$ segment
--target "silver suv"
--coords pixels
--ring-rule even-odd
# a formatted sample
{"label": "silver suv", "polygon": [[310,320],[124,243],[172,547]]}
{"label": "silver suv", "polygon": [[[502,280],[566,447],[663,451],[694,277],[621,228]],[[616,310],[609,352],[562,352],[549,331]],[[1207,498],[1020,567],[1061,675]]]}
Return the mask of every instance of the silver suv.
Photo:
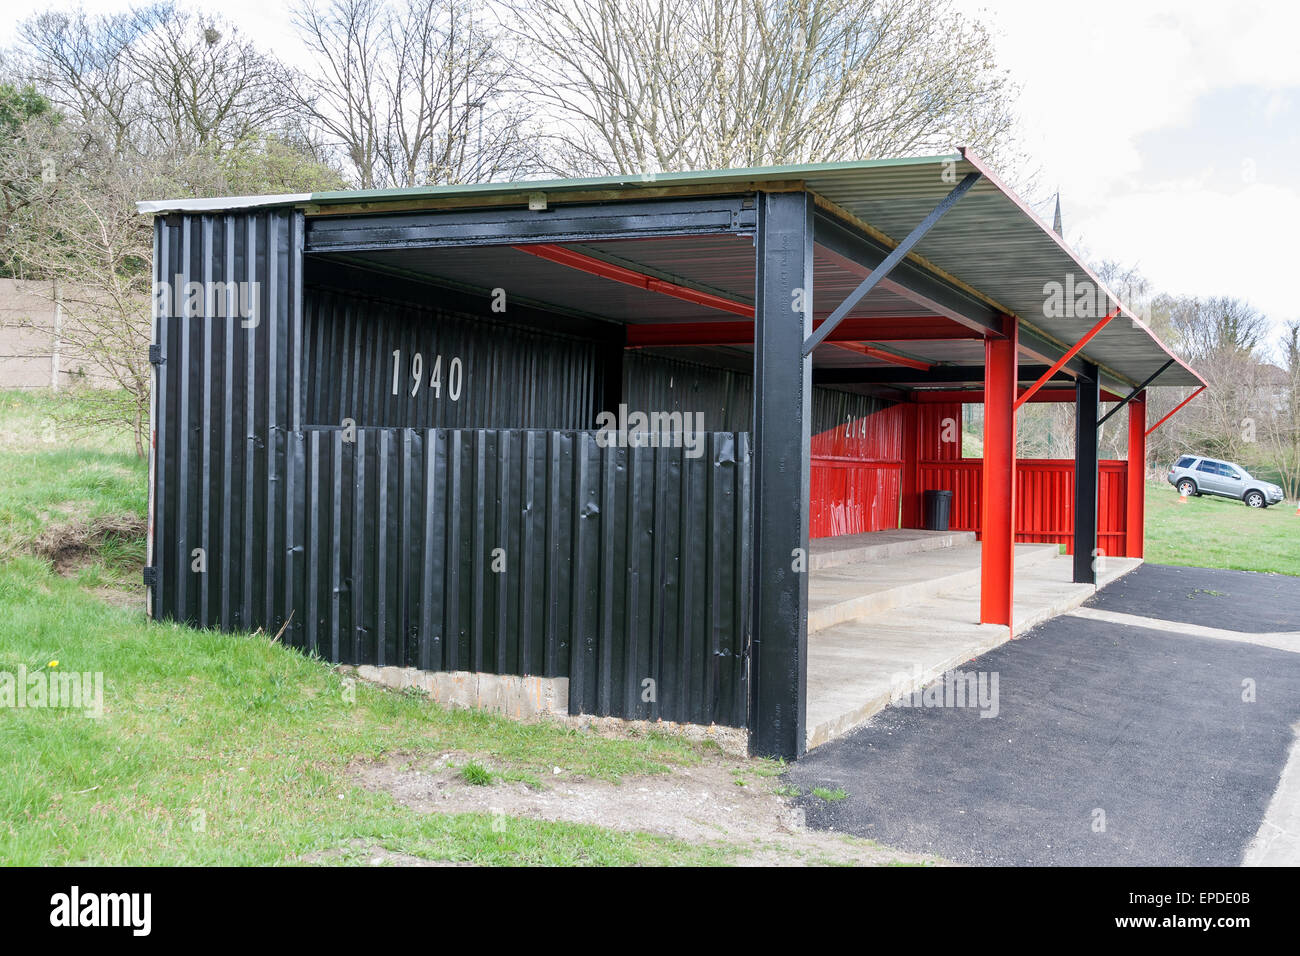
{"label": "silver suv", "polygon": [[1232,498],[1243,501],[1251,508],[1262,508],[1283,501],[1284,491],[1278,485],[1253,478],[1246,470],[1233,463],[1204,457],[1187,455],[1180,457],[1171,467],[1166,479],[1184,495],[1214,495]]}

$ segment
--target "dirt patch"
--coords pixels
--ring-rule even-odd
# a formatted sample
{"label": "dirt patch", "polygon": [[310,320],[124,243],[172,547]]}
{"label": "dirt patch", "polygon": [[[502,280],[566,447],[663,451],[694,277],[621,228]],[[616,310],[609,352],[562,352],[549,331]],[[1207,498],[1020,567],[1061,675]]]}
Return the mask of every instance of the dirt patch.
{"label": "dirt patch", "polygon": [[56,573],[67,575],[93,562],[110,542],[127,545],[143,539],[147,530],[145,519],[133,514],[109,514],[86,520],[79,520],[47,526],[31,545],[34,553],[51,561]]}
{"label": "dirt patch", "polygon": [[112,606],[128,610],[138,611],[143,613],[145,609],[144,587],[132,588],[109,586],[103,586],[89,589],[89,593],[96,598]]}
{"label": "dirt patch", "polygon": [[589,824],[616,830],[646,832],[689,842],[726,844],[743,852],[735,858],[738,865],[769,866],[840,864],[875,865],[940,862],[933,858],[897,851],[842,834],[804,829],[803,811],[775,792],[781,780],[756,771],[763,765],[721,754],[707,755],[700,765],[675,769],[669,774],[624,777],[621,783],[571,776],[557,767],[541,787],[498,779],[488,786],[468,783],[459,770],[472,760],[496,770],[489,761],[454,752],[432,757],[399,756],[379,763],[354,763],[349,769],[366,790],[389,793],[396,802],[420,812],[455,813],[478,812],[558,822]]}
{"label": "dirt patch", "polygon": [[655,734],[675,737],[698,743],[713,744],[729,756],[742,758],[747,755],[747,734],[745,730],[714,725],[691,724],[662,721],[636,720],[588,715],[544,715],[546,720],[604,738],[638,738]]}

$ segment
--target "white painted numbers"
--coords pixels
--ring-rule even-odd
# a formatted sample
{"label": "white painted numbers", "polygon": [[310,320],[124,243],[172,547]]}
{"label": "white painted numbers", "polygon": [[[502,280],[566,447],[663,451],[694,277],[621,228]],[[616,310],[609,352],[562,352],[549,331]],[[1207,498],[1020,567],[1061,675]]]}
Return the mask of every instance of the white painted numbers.
{"label": "white painted numbers", "polygon": [[391,394],[396,396],[409,387],[409,397],[415,397],[422,386],[437,399],[443,398],[444,383],[446,388],[446,398],[453,402],[458,401],[461,395],[464,375],[462,359],[457,356],[451,357],[444,368],[443,355],[435,355],[426,383],[423,354],[418,352],[412,354],[403,375],[402,349],[396,349],[392,351],[393,365]]}

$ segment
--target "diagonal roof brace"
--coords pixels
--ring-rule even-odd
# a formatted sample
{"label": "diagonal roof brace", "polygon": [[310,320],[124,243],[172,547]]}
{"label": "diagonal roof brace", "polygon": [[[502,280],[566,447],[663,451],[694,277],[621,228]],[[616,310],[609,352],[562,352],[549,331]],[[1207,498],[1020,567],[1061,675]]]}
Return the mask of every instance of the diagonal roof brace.
{"label": "diagonal roof brace", "polygon": [[1203,385],[1194,391],[1154,425],[1145,431],[1145,437],[1149,437],[1152,433],[1167,421],[1180,410],[1188,404],[1209,386]]}
{"label": "diagonal roof brace", "polygon": [[804,342],[803,355],[810,355],[831,333],[852,308],[889,274],[892,270],[968,190],[983,176],[977,171],[968,174],[953,189],[899,245],[894,248],[884,260],[828,317]]}
{"label": "diagonal roof brace", "polygon": [[1135,388],[1125,397],[1098,420],[1096,427],[1100,428],[1105,422],[1109,418],[1128,404],[1174,363],[1174,359],[1170,358],[1167,362]]}
{"label": "diagonal roof brace", "polygon": [[1112,320],[1121,313],[1122,309],[1117,309],[1104,317],[1097,323],[1053,364],[1046,373],[1015,400],[1013,410],[1018,409],[1034,395],[1042,386],[1074,357],[1094,337]]}

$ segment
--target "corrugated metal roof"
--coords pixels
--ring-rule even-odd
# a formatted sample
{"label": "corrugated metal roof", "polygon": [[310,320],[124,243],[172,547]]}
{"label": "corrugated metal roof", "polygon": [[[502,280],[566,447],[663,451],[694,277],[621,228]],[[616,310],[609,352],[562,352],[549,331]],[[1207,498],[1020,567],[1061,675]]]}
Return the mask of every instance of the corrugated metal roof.
{"label": "corrugated metal roof", "polygon": [[[892,245],[902,240],[967,173],[978,170],[983,176],[914,249],[912,257],[999,308],[1014,315],[1043,336],[1066,348],[1076,343],[1104,313],[1124,309],[1081,353],[1119,381],[1136,384],[1165,364],[1174,353],[1092,273],[1088,266],[968,149],[952,155],[725,170],[373,190],[339,191],[278,196],[140,203],[140,212],[209,211],[276,205],[326,207],[344,204],[373,212],[392,205],[437,207],[442,200],[511,195],[534,193],[590,194],[595,199],[644,196],[644,191],[687,186],[738,190],[775,182],[800,182],[834,212],[844,215]],[[1049,282],[1077,289],[1090,282],[1096,291],[1096,312],[1081,316],[1048,314]],[[1204,380],[1179,359],[1155,383],[1165,385],[1198,385]],[[704,270],[702,281],[722,289],[729,285],[725,263],[709,272],[695,247],[692,261]],[[906,307],[876,299],[877,308]]]}

